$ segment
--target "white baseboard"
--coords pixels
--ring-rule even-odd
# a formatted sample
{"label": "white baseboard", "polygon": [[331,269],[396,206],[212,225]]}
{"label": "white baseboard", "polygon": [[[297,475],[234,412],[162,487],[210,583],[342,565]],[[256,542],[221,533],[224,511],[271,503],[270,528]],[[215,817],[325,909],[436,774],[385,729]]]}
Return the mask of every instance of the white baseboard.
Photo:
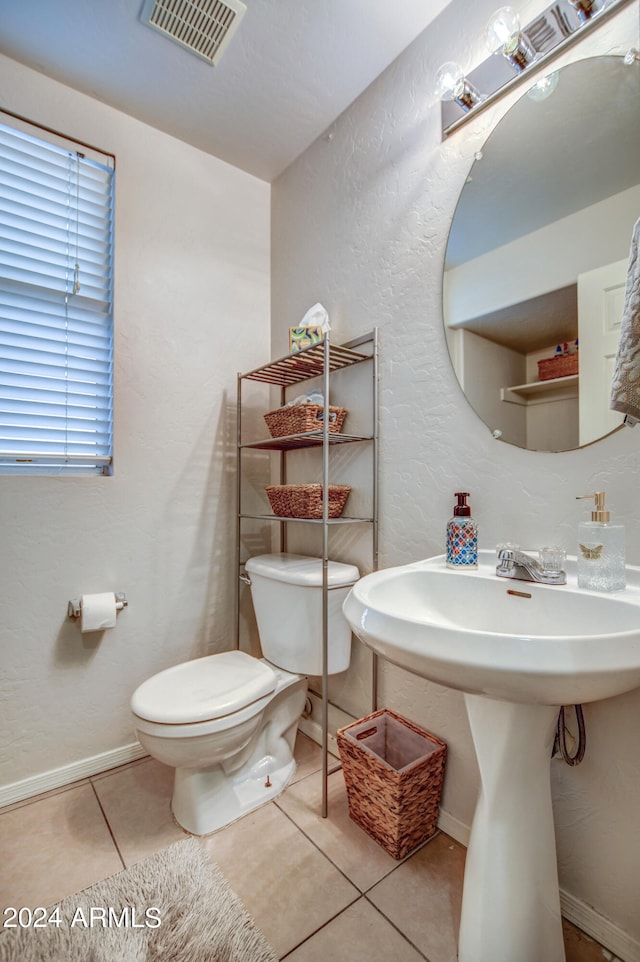
{"label": "white baseboard", "polygon": [[138,742],[136,742],[65,766],[0,787],[0,807],[15,803],[70,784],[93,775],[98,774],[148,755]]}
{"label": "white baseboard", "polygon": [[561,911],[564,917],[614,954],[613,962],[617,960],[624,962],[640,962],[640,943],[609,920],[601,915],[595,910],[569,893],[561,889],[560,893]]}
{"label": "white baseboard", "polygon": [[[322,744],[322,731],[321,726],[310,718],[301,718],[298,725],[298,730],[307,736],[313,741],[320,745]],[[327,740],[328,750],[333,756],[339,757],[339,752],[336,737],[329,731]]]}
{"label": "white baseboard", "polygon": [[466,824],[440,807],[437,823],[439,829],[460,843],[466,848],[469,842],[470,828]]}

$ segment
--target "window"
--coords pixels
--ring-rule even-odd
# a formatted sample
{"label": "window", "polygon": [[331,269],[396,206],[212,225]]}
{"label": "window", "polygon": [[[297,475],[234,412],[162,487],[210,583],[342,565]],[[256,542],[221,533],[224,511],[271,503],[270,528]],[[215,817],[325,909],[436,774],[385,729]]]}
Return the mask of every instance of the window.
{"label": "window", "polygon": [[109,473],[112,460],[113,358],[112,271],[113,253],[113,164],[100,162],[75,149],[38,139],[24,130],[0,124],[0,474],[57,473],[67,474]]}

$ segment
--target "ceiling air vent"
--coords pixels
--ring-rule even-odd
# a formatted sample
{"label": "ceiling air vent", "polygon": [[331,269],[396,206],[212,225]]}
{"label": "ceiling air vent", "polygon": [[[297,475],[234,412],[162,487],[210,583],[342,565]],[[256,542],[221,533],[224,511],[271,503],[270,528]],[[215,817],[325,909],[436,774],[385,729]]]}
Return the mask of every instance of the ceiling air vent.
{"label": "ceiling air vent", "polygon": [[212,65],[218,62],[246,11],[246,5],[239,0],[160,0],[145,0],[140,19]]}

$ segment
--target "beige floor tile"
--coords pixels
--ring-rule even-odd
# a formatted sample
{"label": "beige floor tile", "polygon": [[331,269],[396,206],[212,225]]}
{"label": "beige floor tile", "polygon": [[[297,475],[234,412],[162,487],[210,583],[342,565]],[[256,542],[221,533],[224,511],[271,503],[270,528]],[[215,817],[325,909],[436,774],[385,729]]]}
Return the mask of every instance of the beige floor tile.
{"label": "beige floor tile", "polygon": [[362,898],[287,956],[286,962],[356,962],[423,962],[423,957],[403,937],[366,899]]}
{"label": "beige floor tile", "polygon": [[185,834],[173,820],[170,807],[173,784],[174,770],[151,758],[97,779],[94,786],[119,849],[127,867],[177,840],[184,838]]}
{"label": "beige floor tile", "polygon": [[202,841],[212,860],[218,864],[225,876],[280,957],[287,953],[355,900],[360,894],[274,804],[270,803]]}
{"label": "beige floor tile", "polygon": [[0,906],[30,907],[47,906],[121,870],[122,864],[91,785],[85,784],[0,815],[0,846],[2,869],[0,876]]}
{"label": "beige floor tile", "polygon": [[350,817],[342,770],[328,776],[328,818],[323,818],[321,813],[322,779],[318,773],[291,787],[277,799],[277,804],[347,876],[363,893],[398,866],[398,862],[374,841]]}
{"label": "beige floor tile", "polygon": [[457,945],[465,853],[465,848],[441,832],[370,891],[368,897],[383,913],[432,962],[454,962],[457,957]]}

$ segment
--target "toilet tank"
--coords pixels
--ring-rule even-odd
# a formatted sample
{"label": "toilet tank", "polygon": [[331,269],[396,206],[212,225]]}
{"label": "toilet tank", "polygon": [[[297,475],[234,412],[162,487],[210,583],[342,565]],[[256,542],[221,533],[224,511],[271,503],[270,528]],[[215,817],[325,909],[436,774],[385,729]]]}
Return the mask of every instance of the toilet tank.
{"label": "toilet tank", "polygon": [[[288,671],[308,675],[322,675],[322,559],[286,553],[257,556],[248,560],[245,567],[251,581],[251,591],[263,656],[271,663]],[[342,613],[342,605],[351,587],[359,578],[358,567],[329,560],[328,568],[328,674],[336,674],[349,668],[351,649],[351,629]]]}

